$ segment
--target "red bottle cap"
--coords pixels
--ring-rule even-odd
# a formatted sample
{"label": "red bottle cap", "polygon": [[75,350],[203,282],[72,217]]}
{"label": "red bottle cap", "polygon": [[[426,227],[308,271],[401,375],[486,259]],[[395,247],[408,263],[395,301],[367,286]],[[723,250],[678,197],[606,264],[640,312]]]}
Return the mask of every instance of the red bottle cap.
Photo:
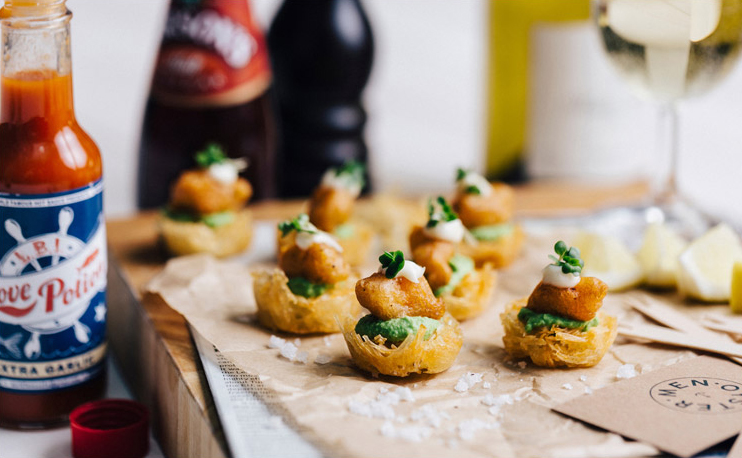
{"label": "red bottle cap", "polygon": [[119,399],[107,399],[83,404],[72,411],[70,415],[70,422],[72,434],[72,453],[75,458],[142,458],[149,452],[149,415],[146,407],[138,402]]}

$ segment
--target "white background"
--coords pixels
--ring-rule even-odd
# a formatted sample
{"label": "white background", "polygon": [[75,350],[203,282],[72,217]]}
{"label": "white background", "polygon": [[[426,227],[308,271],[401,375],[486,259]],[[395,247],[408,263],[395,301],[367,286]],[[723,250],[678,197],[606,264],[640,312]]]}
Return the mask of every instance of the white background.
{"label": "white background", "polygon": [[[367,136],[377,188],[414,192],[431,192],[449,187],[455,166],[482,167],[485,151],[486,63],[488,14],[486,0],[363,0],[375,34],[376,53],[372,77],[365,96],[369,117]],[[73,13],[73,58],[76,107],[79,120],[97,141],[103,152],[107,184],[106,204],[109,216],[125,215],[135,211],[134,192],[138,138],[143,109],[167,4],[165,0],[68,0],[68,4]],[[726,81],[708,95],[681,104],[681,186],[691,198],[714,213],[742,222],[742,102],[742,69],[738,66]],[[643,119],[633,126],[624,120],[617,123],[606,121],[600,129],[643,146],[622,152],[633,166],[617,169],[618,179],[627,179],[646,172],[654,134]],[[280,1],[276,0],[252,0],[253,10],[266,28]],[[603,88],[629,100],[625,87],[619,83]],[[611,163],[608,148],[593,155],[605,154],[603,163]],[[584,33],[584,40],[596,39],[591,33]]]}

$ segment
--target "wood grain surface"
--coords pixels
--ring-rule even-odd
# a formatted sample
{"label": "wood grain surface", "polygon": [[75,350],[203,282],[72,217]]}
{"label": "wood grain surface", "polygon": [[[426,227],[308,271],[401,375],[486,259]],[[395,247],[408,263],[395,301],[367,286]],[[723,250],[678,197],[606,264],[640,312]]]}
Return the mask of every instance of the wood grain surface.
{"label": "wood grain surface", "polygon": [[[128,218],[108,221],[109,259],[109,330],[111,347],[121,366],[123,375],[136,397],[151,409],[153,431],[165,454],[170,457],[192,456],[207,457],[228,457],[223,436],[196,352],[184,318],[155,296],[142,294],[143,286],[161,270],[168,259],[158,243],[156,211]],[[545,182],[518,187],[516,194],[517,213],[521,216],[552,216],[565,213],[576,214],[611,206],[637,203],[646,195],[647,187],[641,183],[610,187]],[[305,204],[299,201],[282,202],[275,201],[250,205],[255,220],[271,220],[287,218],[301,211]]]}

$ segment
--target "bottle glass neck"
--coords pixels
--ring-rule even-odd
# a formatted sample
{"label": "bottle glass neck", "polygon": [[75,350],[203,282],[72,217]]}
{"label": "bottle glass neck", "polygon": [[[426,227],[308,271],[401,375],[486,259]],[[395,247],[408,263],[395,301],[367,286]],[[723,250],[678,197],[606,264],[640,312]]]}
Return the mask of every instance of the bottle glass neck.
{"label": "bottle glass neck", "polygon": [[38,16],[18,16],[16,11],[11,11],[10,16],[4,10],[0,22],[2,33],[2,57],[0,65],[0,75],[2,80],[0,86],[0,122],[23,123],[39,117],[46,119],[50,123],[65,123],[74,118],[72,95],[70,39],[70,30],[69,26],[71,15],[65,8],[64,13]]}

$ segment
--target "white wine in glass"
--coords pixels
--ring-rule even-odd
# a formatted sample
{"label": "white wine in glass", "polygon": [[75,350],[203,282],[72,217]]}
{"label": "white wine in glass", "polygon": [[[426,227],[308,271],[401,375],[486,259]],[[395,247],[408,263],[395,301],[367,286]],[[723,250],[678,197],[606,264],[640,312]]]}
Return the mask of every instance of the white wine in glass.
{"label": "white wine in glass", "polygon": [[657,102],[660,106],[662,136],[665,146],[659,159],[653,193],[653,214],[661,213],[666,219],[684,219],[694,212],[697,220],[700,213],[690,211],[690,207],[679,199],[676,188],[678,149],[678,125],[676,103],[683,98],[700,94],[708,90],[730,72],[739,54],[742,37],[742,0],[593,0],[595,18],[606,54],[619,74],[639,97]]}

